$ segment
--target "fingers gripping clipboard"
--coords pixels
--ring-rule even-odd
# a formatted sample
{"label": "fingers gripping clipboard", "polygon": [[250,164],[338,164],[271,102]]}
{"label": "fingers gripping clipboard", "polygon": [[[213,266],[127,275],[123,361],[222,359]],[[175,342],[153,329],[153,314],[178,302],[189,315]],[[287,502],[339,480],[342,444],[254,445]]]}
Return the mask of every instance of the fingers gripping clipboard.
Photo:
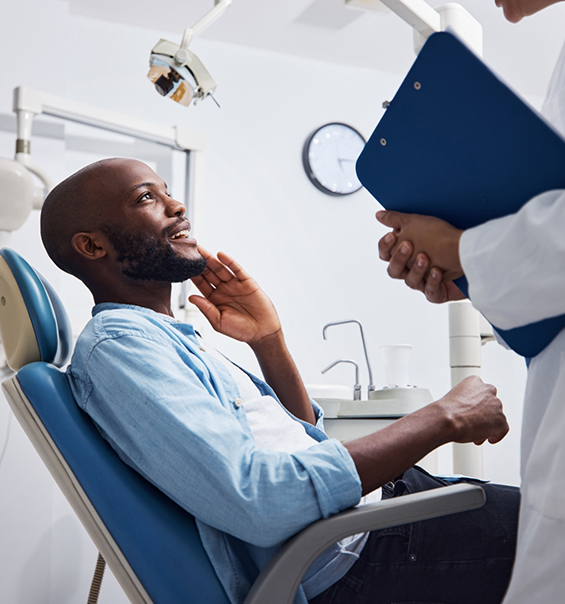
{"label": "fingers gripping clipboard", "polygon": [[[565,141],[555,129],[493,74],[479,58],[451,33],[441,32],[430,36],[358,159],[356,166],[360,181],[385,209],[436,216],[464,229],[516,212],[533,197],[548,190],[565,189]],[[510,330],[497,330],[510,347],[523,356],[532,357],[542,351],[565,326],[565,315]],[[464,277],[455,282],[467,294],[467,283]]]}

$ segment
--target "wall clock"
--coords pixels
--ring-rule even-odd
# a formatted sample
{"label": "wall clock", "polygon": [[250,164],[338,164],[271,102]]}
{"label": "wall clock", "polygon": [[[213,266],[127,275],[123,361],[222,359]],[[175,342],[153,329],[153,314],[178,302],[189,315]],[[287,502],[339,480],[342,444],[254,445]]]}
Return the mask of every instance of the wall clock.
{"label": "wall clock", "polygon": [[320,190],[326,194],[339,196],[353,194],[362,187],[356,175],[355,168],[355,163],[366,142],[360,133],[349,125],[341,123],[329,123],[315,130],[305,141],[302,155],[304,168],[311,182]]}

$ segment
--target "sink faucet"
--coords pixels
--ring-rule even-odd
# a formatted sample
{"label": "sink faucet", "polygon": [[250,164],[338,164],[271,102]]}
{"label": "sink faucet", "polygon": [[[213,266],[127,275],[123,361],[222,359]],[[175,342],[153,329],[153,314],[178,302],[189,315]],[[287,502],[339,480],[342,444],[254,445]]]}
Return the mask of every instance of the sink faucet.
{"label": "sink faucet", "polygon": [[[369,379],[368,393],[369,393],[375,390],[372,373],[364,337],[363,327],[359,321],[352,319],[353,320],[348,320],[330,323],[326,324],[323,328],[323,338],[327,339],[326,335],[326,331],[328,327],[350,323],[355,323],[359,326],[363,348],[368,371]],[[345,361],[348,362],[354,362],[352,361]],[[358,382],[358,379],[355,380]]]}
{"label": "sink faucet", "polygon": [[355,378],[354,393],[353,400],[361,400],[361,386],[359,382],[359,372],[357,363],[352,360],[342,359],[334,362],[320,372],[323,374],[336,365],[340,363],[349,363],[355,365]]}

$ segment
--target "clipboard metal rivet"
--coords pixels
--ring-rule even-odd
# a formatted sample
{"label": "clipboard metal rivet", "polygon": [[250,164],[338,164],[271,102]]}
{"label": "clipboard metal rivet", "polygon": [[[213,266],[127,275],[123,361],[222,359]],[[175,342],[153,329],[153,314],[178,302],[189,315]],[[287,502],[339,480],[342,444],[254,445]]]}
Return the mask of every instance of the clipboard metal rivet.
{"label": "clipboard metal rivet", "polygon": [[380,141],[381,145],[384,146],[388,143],[387,142],[385,138],[381,138]]}
{"label": "clipboard metal rivet", "polygon": [[414,83],[414,87],[416,90],[420,90],[421,88],[421,83],[417,81],[415,82]]}

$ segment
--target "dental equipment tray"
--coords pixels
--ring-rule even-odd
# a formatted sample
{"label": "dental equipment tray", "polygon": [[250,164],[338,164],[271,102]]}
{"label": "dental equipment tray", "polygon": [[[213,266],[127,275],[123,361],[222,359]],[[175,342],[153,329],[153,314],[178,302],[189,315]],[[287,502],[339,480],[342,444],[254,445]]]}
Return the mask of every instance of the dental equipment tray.
{"label": "dental equipment tray", "polygon": [[[486,67],[484,63],[456,37],[446,31],[430,36],[359,157],[356,166],[358,179],[385,209],[437,216],[460,228],[468,228],[517,211],[531,198],[545,191],[565,188],[565,139],[540,115],[523,101]],[[526,357],[533,357],[543,350],[565,326],[565,315],[510,330],[495,329],[512,349]],[[455,282],[467,296],[467,280],[463,277]]]}

